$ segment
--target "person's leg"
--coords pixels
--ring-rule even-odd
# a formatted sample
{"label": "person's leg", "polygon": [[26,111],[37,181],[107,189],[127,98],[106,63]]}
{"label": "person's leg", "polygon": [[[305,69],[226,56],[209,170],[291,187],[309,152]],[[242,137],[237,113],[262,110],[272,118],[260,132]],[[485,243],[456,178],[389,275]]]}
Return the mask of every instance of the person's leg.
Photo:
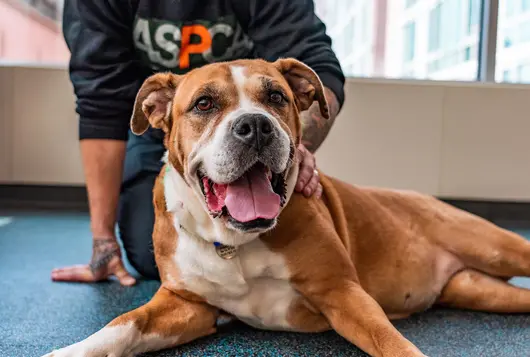
{"label": "person's leg", "polygon": [[129,263],[144,277],[150,279],[159,279],[159,274],[155,262],[152,241],[152,233],[154,225],[154,211],[152,199],[152,192],[155,181],[163,164],[161,160],[164,150],[161,133],[151,130],[141,136],[129,135],[124,171],[124,178],[120,198],[118,217],[118,224],[119,234]]}
{"label": "person's leg", "polygon": [[121,194],[120,201],[118,225],[119,233],[128,261],[139,274],[148,279],[159,279],[158,270],[155,263],[152,241],[152,234],[154,223],[154,213],[152,201],[152,190],[157,175],[154,173],[145,172],[130,185],[124,188]]}

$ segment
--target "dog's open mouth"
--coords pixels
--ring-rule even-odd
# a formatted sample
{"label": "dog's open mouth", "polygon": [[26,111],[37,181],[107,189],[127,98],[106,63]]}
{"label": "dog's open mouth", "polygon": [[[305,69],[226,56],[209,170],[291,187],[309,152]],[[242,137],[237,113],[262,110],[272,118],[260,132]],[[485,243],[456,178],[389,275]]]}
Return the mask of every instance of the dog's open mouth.
{"label": "dog's open mouth", "polygon": [[238,179],[228,184],[219,184],[214,182],[208,177],[199,171],[198,176],[203,194],[210,213],[215,217],[227,216],[234,223],[243,224],[246,229],[270,226],[279,213],[280,209],[285,203],[286,196],[285,181],[284,174],[280,174],[272,173],[266,166],[261,163],[257,163],[248,170]]}

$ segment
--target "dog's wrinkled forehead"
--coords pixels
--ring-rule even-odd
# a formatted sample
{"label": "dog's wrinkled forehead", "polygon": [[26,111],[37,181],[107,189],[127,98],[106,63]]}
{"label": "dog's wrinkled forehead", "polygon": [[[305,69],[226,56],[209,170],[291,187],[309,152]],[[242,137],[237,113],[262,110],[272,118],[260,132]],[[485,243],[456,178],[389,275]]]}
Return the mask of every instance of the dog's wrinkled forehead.
{"label": "dog's wrinkled forehead", "polygon": [[235,61],[229,63],[215,64],[190,72],[182,82],[177,92],[178,104],[186,106],[179,108],[184,111],[202,97],[211,97],[218,110],[225,114],[237,108],[251,104],[255,107],[261,107],[265,110],[270,111],[264,103],[263,96],[272,90],[279,90],[292,101],[292,93],[288,83],[275,67],[265,62]]}
{"label": "dog's wrinkled forehead", "polygon": [[186,82],[183,86],[196,90],[201,87],[206,86],[211,82],[222,84],[227,88],[231,88],[236,91],[237,86],[244,85],[249,92],[260,88],[256,87],[265,85],[267,81],[274,81],[283,86],[288,90],[289,86],[286,80],[274,65],[265,61],[251,60],[240,60],[223,63],[212,64],[193,70],[186,75]]}

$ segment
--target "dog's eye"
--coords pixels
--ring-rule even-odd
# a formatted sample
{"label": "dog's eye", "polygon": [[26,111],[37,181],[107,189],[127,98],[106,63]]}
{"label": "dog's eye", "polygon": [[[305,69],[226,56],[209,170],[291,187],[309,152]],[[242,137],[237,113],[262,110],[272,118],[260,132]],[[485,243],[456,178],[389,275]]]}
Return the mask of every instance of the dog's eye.
{"label": "dog's eye", "polygon": [[212,109],[213,107],[213,101],[211,98],[207,97],[202,97],[197,101],[195,106],[197,110],[202,111],[208,111]]}
{"label": "dog's eye", "polygon": [[269,96],[269,100],[273,103],[278,104],[282,103],[283,99],[283,96],[278,92],[272,92]]}

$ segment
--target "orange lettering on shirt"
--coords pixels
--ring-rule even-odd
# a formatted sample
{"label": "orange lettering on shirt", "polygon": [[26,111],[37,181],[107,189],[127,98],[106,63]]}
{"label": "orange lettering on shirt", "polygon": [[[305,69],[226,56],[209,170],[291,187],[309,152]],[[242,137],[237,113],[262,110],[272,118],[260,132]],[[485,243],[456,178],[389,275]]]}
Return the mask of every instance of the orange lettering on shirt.
{"label": "orange lettering on shirt", "polygon": [[[190,54],[195,54],[202,53],[209,49],[212,43],[212,39],[208,30],[205,26],[201,25],[190,25],[186,26],[183,26],[182,31],[181,46],[179,56],[179,65],[181,69],[189,68],[190,64]],[[201,42],[196,44],[190,44],[191,35],[196,34],[201,38]]]}

